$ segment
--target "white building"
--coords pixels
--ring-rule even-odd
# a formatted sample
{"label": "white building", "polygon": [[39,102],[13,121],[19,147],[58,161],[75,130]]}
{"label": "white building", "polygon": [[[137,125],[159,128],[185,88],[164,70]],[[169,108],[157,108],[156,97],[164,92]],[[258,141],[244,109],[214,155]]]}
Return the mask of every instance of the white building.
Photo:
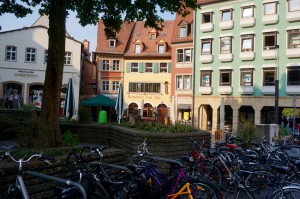
{"label": "white building", "polygon": [[[28,104],[32,103],[38,106],[41,98],[47,64],[48,34],[48,18],[42,15],[32,26],[8,31],[0,32],[0,99],[7,100],[13,100],[16,95],[22,98],[24,104]],[[73,81],[76,112],[78,110],[79,94],[81,59],[81,42],[78,41],[66,34],[65,57],[65,61],[62,86],[67,86],[70,77]],[[62,92],[61,99],[62,105],[63,103],[65,95]],[[60,113],[62,115],[62,109]]]}

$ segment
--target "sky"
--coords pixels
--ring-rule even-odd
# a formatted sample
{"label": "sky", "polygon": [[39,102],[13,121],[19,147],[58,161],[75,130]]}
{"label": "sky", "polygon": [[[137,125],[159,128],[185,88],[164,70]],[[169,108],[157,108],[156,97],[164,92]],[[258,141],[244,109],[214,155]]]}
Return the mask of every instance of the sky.
{"label": "sky", "polygon": [[[97,25],[88,25],[84,27],[82,27],[79,23],[77,18],[76,17],[76,13],[71,13],[69,17],[67,18],[66,29],[69,34],[75,39],[81,42],[85,40],[86,38],[90,43],[90,52],[94,52],[96,48],[97,40]],[[32,14],[28,14],[26,17],[22,18],[18,18],[16,17],[12,14],[4,14],[0,16],[0,25],[2,28],[0,32],[5,31],[16,29],[19,29],[23,27],[27,27],[30,26],[36,22],[36,21],[39,17],[40,16],[37,9],[35,9]],[[165,20],[175,20],[175,15],[169,14],[171,13],[165,13],[167,14],[162,14],[162,18]]]}

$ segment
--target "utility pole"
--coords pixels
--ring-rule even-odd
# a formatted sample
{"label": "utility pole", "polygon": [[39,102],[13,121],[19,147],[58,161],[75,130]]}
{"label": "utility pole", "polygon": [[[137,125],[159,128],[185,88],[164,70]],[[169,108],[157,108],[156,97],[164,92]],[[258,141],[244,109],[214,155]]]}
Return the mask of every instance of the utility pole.
{"label": "utility pole", "polygon": [[274,123],[277,124],[279,124],[279,106],[278,108],[279,104],[279,64],[277,64],[278,58],[278,53],[279,45],[276,45],[275,48],[275,54],[276,52],[275,58],[276,56],[275,61],[276,78],[275,83],[275,119]]}

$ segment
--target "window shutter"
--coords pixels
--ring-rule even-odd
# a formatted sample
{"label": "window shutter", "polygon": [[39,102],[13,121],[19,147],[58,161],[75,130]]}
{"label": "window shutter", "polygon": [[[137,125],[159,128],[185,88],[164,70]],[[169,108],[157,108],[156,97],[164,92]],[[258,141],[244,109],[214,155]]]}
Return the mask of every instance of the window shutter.
{"label": "window shutter", "polygon": [[129,73],[130,73],[131,68],[130,65],[131,67],[131,62],[127,62],[126,65],[126,72]]}
{"label": "window shutter", "polygon": [[171,73],[172,71],[172,62],[168,62],[168,73]]}
{"label": "window shutter", "polygon": [[144,63],[143,62],[139,62],[139,73],[144,73]]}
{"label": "window shutter", "polygon": [[153,67],[153,71],[154,73],[158,73],[159,71],[159,67],[157,62],[155,62]]}

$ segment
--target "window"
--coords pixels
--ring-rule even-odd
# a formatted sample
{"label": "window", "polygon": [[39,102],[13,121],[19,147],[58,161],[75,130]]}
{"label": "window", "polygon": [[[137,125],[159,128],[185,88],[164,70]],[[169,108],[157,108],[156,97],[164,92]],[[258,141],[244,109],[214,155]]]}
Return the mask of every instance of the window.
{"label": "window", "polygon": [[183,76],[176,76],[176,89],[183,89]]}
{"label": "window", "polygon": [[208,70],[210,71],[201,71],[200,77],[201,76],[200,82],[200,86],[203,87],[210,87],[211,85],[211,83],[212,71]]}
{"label": "window", "polygon": [[277,44],[277,32],[269,32],[267,33],[263,33],[263,42],[264,42],[263,44],[264,50],[275,49]]}
{"label": "window", "polygon": [[161,89],[161,84],[159,83],[131,83],[133,82],[129,83],[129,92],[136,92],[153,93],[160,93]]}
{"label": "window", "polygon": [[275,85],[276,71],[275,69],[277,68],[264,68],[263,71],[263,86],[273,86]]}
{"label": "window", "polygon": [[177,61],[178,63],[187,62],[191,62],[192,60],[192,48],[189,48],[185,49],[177,49]]}
{"label": "window", "polygon": [[242,7],[242,18],[253,17],[254,15],[254,7],[252,6],[248,6],[246,7]]}
{"label": "window", "polygon": [[255,50],[253,48],[254,35],[252,34],[248,35],[242,35],[241,38],[241,49],[242,53],[244,51],[251,51]]}
{"label": "window", "polygon": [[148,73],[152,73],[153,69],[153,63],[146,63],[145,72]]}
{"label": "window", "polygon": [[45,50],[44,59],[44,63],[47,63],[48,59],[48,50]]}
{"label": "window", "polygon": [[156,38],[156,33],[151,33],[150,36],[150,40],[155,40]]}
{"label": "window", "polygon": [[187,37],[187,26],[186,25],[184,26],[180,26],[179,29],[179,37],[182,38]]}
{"label": "window", "polygon": [[264,15],[278,14],[277,13],[277,2],[269,2],[271,3],[266,3],[262,6],[264,6]]}
{"label": "window", "polygon": [[102,70],[107,71],[109,70],[109,60],[102,60]]}
{"label": "window", "polygon": [[116,39],[109,39],[109,47],[116,47]]}
{"label": "window", "polygon": [[288,47],[289,49],[296,48],[300,48],[300,29],[295,29],[293,30],[288,30],[287,32],[288,36],[287,34],[288,40]]}
{"label": "window", "polygon": [[222,13],[221,18],[222,16],[221,21],[227,21],[232,20],[232,16],[233,10],[232,9],[228,9],[226,10],[222,10],[221,13]]}
{"label": "window", "polygon": [[203,39],[202,41],[201,54],[204,55],[212,54],[212,47],[211,49],[212,45],[212,39]]}
{"label": "window", "polygon": [[26,62],[35,62],[36,56],[36,49],[32,48],[26,48]]}
{"label": "window", "polygon": [[212,23],[213,21],[213,13],[211,12],[207,12],[209,13],[203,13],[202,16],[202,21],[203,25],[205,23]]}
{"label": "window", "polygon": [[221,37],[220,40],[220,53],[223,54],[227,53],[231,53],[231,49],[232,37]]}
{"label": "window", "polygon": [[297,67],[288,67],[287,70],[287,85],[290,86],[295,86],[295,85],[299,86],[300,84],[300,66],[295,66]]}
{"label": "window", "polygon": [[66,65],[71,65],[72,55],[72,53],[70,52],[65,52],[64,63]]}
{"label": "window", "polygon": [[113,89],[112,87],[113,91],[118,91],[119,87],[119,82],[117,81],[113,81]]}
{"label": "window", "polygon": [[168,70],[167,66],[167,63],[160,63],[160,73],[166,73],[168,72],[167,68]]}
{"label": "window", "polygon": [[131,72],[138,72],[138,63],[131,63]]}
{"label": "window", "polygon": [[181,89],[190,90],[192,87],[191,83],[192,81],[192,75],[177,75],[176,78],[176,89]]}
{"label": "window", "polygon": [[120,61],[118,60],[113,60],[113,70],[115,71],[119,71],[120,69],[119,70],[119,65]]}
{"label": "window", "polygon": [[158,53],[163,54],[165,51],[164,45],[158,45]]}
{"label": "window", "polygon": [[109,91],[109,81],[102,81],[102,90],[105,91]]}
{"label": "window", "polygon": [[288,0],[288,11],[291,12],[296,11],[300,11],[300,0]]}
{"label": "window", "polygon": [[243,86],[253,86],[253,69],[242,69],[241,72],[241,80],[240,85]]}
{"label": "window", "polygon": [[7,46],[6,49],[6,61],[16,61],[16,57],[17,51],[16,53],[17,48],[14,46]]}
{"label": "window", "polygon": [[220,86],[231,86],[231,77],[232,73],[231,75],[232,71],[230,70],[220,70]]}
{"label": "window", "polygon": [[141,44],[135,44],[135,53],[141,53]]}

